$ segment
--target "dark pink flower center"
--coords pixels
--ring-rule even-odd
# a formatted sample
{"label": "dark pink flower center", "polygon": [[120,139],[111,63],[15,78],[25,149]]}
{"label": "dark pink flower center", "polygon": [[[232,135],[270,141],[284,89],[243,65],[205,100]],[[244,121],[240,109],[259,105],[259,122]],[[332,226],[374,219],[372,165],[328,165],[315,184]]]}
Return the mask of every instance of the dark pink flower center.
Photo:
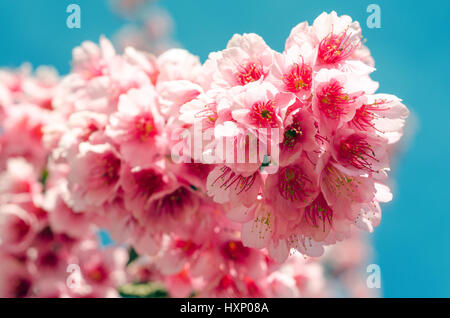
{"label": "dark pink flower center", "polygon": [[263,127],[264,128],[274,128],[279,127],[278,119],[276,115],[276,111],[274,103],[271,101],[266,102],[258,102],[254,103],[251,109],[250,113],[250,117],[255,125],[259,128]]}
{"label": "dark pink flower center", "polygon": [[82,135],[80,136],[81,140],[86,141],[87,141],[94,132],[98,131],[100,127],[99,128],[96,122],[92,121],[85,127]]}
{"label": "dark pink flower center", "polygon": [[17,279],[14,284],[15,284],[13,292],[15,298],[23,298],[27,296],[31,288],[32,283],[31,282],[30,280],[26,278],[21,277]]}
{"label": "dark pink flower center", "polygon": [[136,117],[135,122],[135,131],[137,136],[141,141],[145,141],[150,138],[156,135],[157,133],[153,117],[149,114],[146,114]]}
{"label": "dark pink flower center", "polygon": [[133,173],[134,179],[139,188],[142,195],[149,197],[156,193],[162,189],[165,183],[163,179],[163,175],[156,171],[152,169],[145,170],[141,170]]}
{"label": "dark pink flower center", "polygon": [[242,242],[240,241],[228,241],[223,245],[222,250],[225,257],[229,259],[229,260],[241,262],[245,260],[249,255],[250,253],[250,249],[244,246]]}
{"label": "dark pink flower center", "polygon": [[300,65],[296,63],[291,68],[290,72],[283,76],[283,81],[288,91],[293,93],[297,93],[303,90],[308,92],[311,88],[312,78],[312,71],[311,67],[303,63]]}
{"label": "dark pink flower center", "polygon": [[87,273],[87,277],[92,281],[96,283],[101,283],[105,281],[108,277],[108,273],[107,269],[102,265],[104,264],[99,264],[97,265],[87,269],[86,271]]}
{"label": "dark pink flower center", "polygon": [[234,185],[234,190],[239,194],[246,191],[250,190],[254,183],[256,179],[256,173],[250,176],[244,177],[239,174],[235,173],[231,168],[225,166],[221,168],[222,174],[214,181],[212,185],[214,186],[216,182],[219,182],[221,188],[228,189]]}
{"label": "dark pink flower center", "polygon": [[351,34],[347,33],[347,29],[339,34],[335,34],[332,32],[328,35],[320,42],[318,52],[318,57],[319,61],[326,64],[330,64],[339,62],[344,60],[351,56],[357,47],[360,41],[351,41]]}
{"label": "dark pink flower center", "polygon": [[103,175],[102,173],[103,178],[108,185],[111,185],[117,182],[119,178],[119,173],[121,164],[121,160],[118,158],[112,153],[109,153],[104,156],[103,161]]}
{"label": "dark pink flower center", "polygon": [[237,288],[233,279],[231,276],[232,275],[226,274],[228,275],[223,276],[220,281],[218,287],[219,290],[225,291],[229,289],[232,289],[233,291],[237,290]]}
{"label": "dark pink flower center", "polygon": [[285,128],[283,145],[288,148],[293,148],[299,140],[303,137],[303,133],[301,124],[299,121],[295,121],[290,125],[289,125]]}
{"label": "dark pink flower center", "polygon": [[202,178],[206,180],[207,177],[211,170],[211,166],[207,164],[199,163],[191,162],[193,163],[188,163],[185,165],[187,169],[187,170],[190,174],[194,175],[198,178]]}
{"label": "dark pink flower center", "polygon": [[363,136],[354,134],[341,141],[339,148],[339,159],[345,163],[353,166],[358,169],[374,172],[372,168],[372,160],[378,161],[375,157],[375,153],[372,148],[372,147]]}
{"label": "dark pink flower center", "polygon": [[253,82],[259,80],[263,75],[263,71],[262,66],[258,63],[249,62],[246,66],[242,67],[242,65],[236,75],[238,81],[241,85],[245,85],[251,82]]}
{"label": "dark pink flower center", "polygon": [[247,291],[250,297],[261,297],[261,292],[254,280],[249,277],[245,277],[244,280]]}
{"label": "dark pink flower center", "polygon": [[327,117],[334,120],[339,119],[343,115],[347,113],[347,106],[355,102],[360,95],[359,93],[349,94],[345,92],[342,85],[338,81],[333,79],[317,93],[318,102],[320,111]]}
{"label": "dark pink flower center", "polygon": [[40,258],[40,264],[45,267],[54,268],[58,265],[59,261],[59,257],[58,256],[55,252],[51,251],[44,253]]}
{"label": "dark pink flower center", "polygon": [[174,216],[179,215],[188,204],[191,200],[191,193],[185,187],[181,187],[173,192],[165,196],[159,202],[157,206],[157,213],[162,216],[163,214],[168,215]]}
{"label": "dark pink flower center", "polygon": [[14,241],[16,243],[21,242],[26,236],[30,231],[31,227],[29,223],[25,222],[23,219],[17,218],[15,222],[14,223],[14,234],[15,232]]}
{"label": "dark pink flower center", "polygon": [[177,240],[175,243],[175,248],[181,249],[185,254],[189,256],[193,254],[199,247],[199,246],[190,240],[184,241],[186,240]]}

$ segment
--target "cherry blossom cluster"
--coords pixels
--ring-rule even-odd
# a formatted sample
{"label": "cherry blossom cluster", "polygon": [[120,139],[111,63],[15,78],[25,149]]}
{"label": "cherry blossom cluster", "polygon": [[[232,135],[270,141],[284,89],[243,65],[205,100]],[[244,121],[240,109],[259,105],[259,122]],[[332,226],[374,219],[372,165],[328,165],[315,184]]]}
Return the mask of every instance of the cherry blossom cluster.
{"label": "cherry blossom cluster", "polygon": [[56,71],[50,67],[40,67],[32,74],[31,66],[24,64],[22,67],[14,71],[6,69],[0,70],[0,145],[1,152],[0,159],[0,169],[5,170],[8,159],[14,157],[20,157],[24,158],[37,169],[43,169],[46,164],[46,159],[50,151],[49,149],[45,149],[42,144],[43,134],[42,128],[51,122],[58,121],[58,114],[52,110],[52,101],[55,88],[59,82],[59,77]]}
{"label": "cherry blossom cluster", "polygon": [[25,64],[18,70],[0,69],[0,297],[118,297],[117,287],[127,281],[125,267],[128,257],[126,250],[116,247],[100,250],[93,224],[87,224],[81,232],[79,227],[72,227],[69,222],[83,222],[83,216],[71,215],[71,211],[56,193],[56,189],[45,192],[46,188],[52,188],[46,166],[51,149],[44,146],[44,128],[51,123],[65,121],[64,117],[53,110],[52,101],[56,87],[61,79],[52,67],[40,67],[33,73],[29,65]]}
{"label": "cherry blossom cluster", "polygon": [[[194,262],[186,262],[180,271],[173,274],[174,265],[170,264],[169,268],[164,268],[168,260],[176,261],[176,266],[180,265],[180,251],[173,251],[169,257],[165,254],[162,262],[156,257],[143,256],[131,263],[128,269],[130,282],[137,283],[152,282],[161,283],[171,297],[225,297],[268,298],[329,297],[336,288],[326,282],[322,264],[312,259],[307,261],[298,254],[294,255],[286,262],[282,264],[278,264],[269,258],[266,254],[254,249],[244,247],[239,240],[222,241],[217,247],[202,251],[196,249],[194,257],[199,259]],[[199,254],[204,253],[206,259],[200,261]],[[175,244],[179,246],[186,243],[179,241]],[[236,276],[237,272],[241,273],[240,277]]]}
{"label": "cherry blossom cluster", "polygon": [[93,227],[85,228],[83,232],[78,231],[76,227],[72,229],[67,221],[70,209],[53,194],[42,195],[42,185],[38,179],[39,175],[33,166],[23,158],[10,158],[6,164],[6,168],[0,175],[0,297],[52,297],[118,297],[117,287],[126,282],[125,266],[128,260],[128,254],[125,248],[113,247],[100,250]]}
{"label": "cherry blossom cluster", "polygon": [[[234,35],[224,51],[212,53],[204,65],[188,52],[178,49],[169,50],[157,58],[130,48],[118,56],[106,39],[101,39],[100,48],[89,42],[74,50],[73,72],[63,80],[54,100],[54,107],[71,114],[55,151],[56,161],[67,166],[66,188],[70,207],[80,212],[102,214],[114,226],[113,233],[130,237],[136,247],[147,254],[154,254],[161,250],[165,236],[194,238],[193,234],[207,234],[199,225],[206,215],[225,215],[241,232],[243,246],[257,249],[266,248],[272,258],[282,263],[293,248],[308,256],[321,256],[324,247],[350,236],[355,227],[371,231],[379,222],[381,214],[379,204],[392,198],[386,183],[390,145],[398,141],[408,111],[395,96],[375,93],[378,86],[369,76],[373,69],[368,51],[362,45],[359,25],[347,16],[339,17],[334,13],[320,15],[312,25],[301,23],[292,30],[282,54],[274,51],[256,34]],[[235,160],[209,163],[195,157],[199,147],[202,156],[227,152]],[[180,138],[197,125],[201,126],[201,141]],[[254,163],[248,150],[252,140],[256,140],[258,155]],[[223,151],[223,136],[231,140],[232,150]],[[236,157],[244,153],[244,162]],[[218,224],[219,229],[229,226]]]}
{"label": "cherry blossom cluster", "polygon": [[[202,251],[199,245],[187,245],[187,241],[177,240],[166,245],[162,254],[154,256],[142,256],[132,261],[127,269],[130,282],[139,286],[148,282],[156,283],[161,293],[167,293],[173,297],[283,297],[377,297],[379,290],[367,288],[367,267],[370,262],[372,249],[362,232],[358,232],[347,240],[338,243],[327,249],[323,257],[319,259],[310,258],[306,260],[298,254],[292,255],[286,262],[279,264],[275,262],[265,253],[259,253],[254,249],[244,247],[240,241],[233,240],[223,241],[215,246],[216,252],[210,248],[206,254],[206,260],[199,260]],[[233,268],[246,274],[240,279],[235,278]],[[186,258],[192,254],[194,262],[186,262]],[[244,265],[247,255],[253,259]],[[138,291],[134,296],[141,296],[146,294]],[[200,274],[202,271],[209,274]],[[183,247],[186,251],[179,249]],[[247,269],[252,266],[252,270]]]}
{"label": "cherry blossom cluster", "polygon": [[361,45],[361,28],[347,16],[338,16],[333,12],[320,14],[311,27],[305,22],[298,25],[291,31],[283,53],[274,52],[257,34],[234,35],[226,49],[212,54],[202,67],[203,93],[181,107],[179,120],[186,126],[201,124],[207,140],[213,140],[206,145],[194,141],[193,157],[189,142],[186,152],[196,161],[196,147],[200,144],[201,159],[208,161],[213,157],[216,164],[208,175],[206,183],[207,194],[216,202],[225,205],[228,218],[242,224],[241,232],[243,245],[254,248],[267,248],[271,257],[282,263],[293,249],[310,256],[321,256],[324,245],[330,245],[349,237],[356,227],[370,232],[379,224],[381,216],[379,203],[390,201],[392,197],[387,182],[390,148],[400,139],[408,110],[396,96],[376,93],[379,84],[369,77],[374,70],[368,49]]}
{"label": "cherry blossom cluster", "polygon": [[[99,251],[93,232],[99,228],[107,230],[116,242],[131,246],[141,256],[128,267],[132,281],[162,281],[172,296],[235,297],[289,297],[330,295],[320,260],[326,246],[343,241],[351,252],[355,250],[354,264],[360,264],[363,246],[347,242],[360,241],[357,228],[371,232],[381,219],[380,202],[388,202],[393,197],[387,184],[391,148],[399,141],[408,111],[396,96],[376,93],[379,84],[370,78],[374,63],[369,51],[363,44],[359,23],[333,12],[321,14],[310,26],[306,21],[293,28],[282,53],[274,51],[256,34],[234,35],[223,51],[211,53],[205,62],[183,49],[170,49],[157,56],[128,46],[121,55],[104,36],[98,45],[87,41],[73,50],[72,71],[61,79],[47,68],[31,75],[29,70],[0,72],[0,168],[2,172],[0,179],[0,256],[15,263],[0,273],[0,291],[7,295],[107,296],[125,280],[124,270],[127,259],[120,247]],[[83,280],[82,289],[67,289],[65,266],[72,263],[80,264]],[[44,288],[46,276],[33,274],[48,266],[50,278],[57,281],[49,291]],[[350,257],[336,247],[326,254],[338,259]],[[20,277],[16,284],[11,277]]]}

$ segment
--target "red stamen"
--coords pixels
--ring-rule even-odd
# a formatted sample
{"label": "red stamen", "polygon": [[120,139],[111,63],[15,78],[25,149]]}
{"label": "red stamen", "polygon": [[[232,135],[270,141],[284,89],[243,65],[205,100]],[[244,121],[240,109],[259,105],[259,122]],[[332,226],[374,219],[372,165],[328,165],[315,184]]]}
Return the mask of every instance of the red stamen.
{"label": "red stamen", "polygon": [[322,194],[320,194],[309,206],[305,208],[305,220],[315,228],[318,228],[321,223],[324,231],[325,233],[326,226],[326,222],[328,222],[330,226],[332,225],[333,211],[328,205]]}
{"label": "red stamen", "polygon": [[325,64],[331,64],[339,62],[344,60],[351,56],[356,49],[360,42],[361,41],[351,41],[351,34],[347,33],[347,29],[339,34],[335,34],[332,32],[329,34],[320,42],[318,52],[318,57],[319,61]]}
{"label": "red stamen", "polygon": [[277,120],[275,105],[271,100],[267,102],[256,102],[252,107],[250,115],[254,123],[259,128],[263,127],[266,128],[270,128],[268,127],[275,128],[280,126]]}
{"label": "red stamen", "polygon": [[378,161],[375,157],[375,153],[370,145],[364,137],[353,134],[341,142],[339,149],[339,158],[348,164],[353,166],[358,169],[365,170],[372,172],[376,172],[372,168],[372,164],[371,160]]}
{"label": "red stamen", "polygon": [[214,126],[215,121],[217,120],[218,116],[217,112],[215,111],[216,105],[215,103],[212,103],[205,105],[204,109],[195,114],[194,118],[199,118],[203,119],[207,126]]}
{"label": "red stamen", "polygon": [[247,177],[244,177],[238,174],[237,174],[228,167],[225,166],[221,168],[222,174],[213,182],[213,186],[217,181],[221,182],[220,188],[224,188],[226,189],[230,188],[235,183],[235,191],[238,191],[237,194],[240,194],[247,191],[251,188],[254,183],[256,179],[256,173]]}
{"label": "red stamen", "polygon": [[253,82],[259,80],[263,75],[263,71],[262,66],[258,63],[249,62],[246,66],[242,67],[242,65],[236,75],[238,81],[241,85],[245,85],[251,82]]}
{"label": "red stamen", "polygon": [[300,65],[296,63],[291,67],[289,73],[283,76],[283,81],[286,87],[289,92],[297,93],[303,90],[308,92],[311,88],[312,78],[312,68],[302,62],[302,64]]}
{"label": "red stamen", "polygon": [[362,95],[362,93],[357,93],[349,94],[344,91],[342,86],[337,80],[333,79],[328,83],[328,85],[324,87],[317,93],[317,97],[319,102],[319,108],[322,113],[327,117],[334,120],[339,119],[343,115],[347,113],[347,106],[350,105],[356,101],[356,99]]}
{"label": "red stamen", "polygon": [[313,184],[308,177],[302,170],[300,167],[294,166],[290,166],[282,169],[279,176],[280,179],[279,184],[279,190],[280,194],[284,199],[292,202],[297,201],[305,201],[308,195],[309,195],[308,186]]}
{"label": "red stamen", "polygon": [[293,148],[300,139],[302,138],[303,134],[303,133],[300,121],[294,121],[293,123],[285,128],[284,139],[283,143],[285,147],[289,148]]}
{"label": "red stamen", "polygon": [[378,130],[375,126],[373,122],[376,119],[382,117],[375,112],[381,111],[385,111],[391,109],[388,107],[379,107],[387,102],[386,100],[380,100],[370,104],[366,104],[362,105],[359,109],[357,109],[354,117],[351,122],[357,129],[364,130],[373,129],[383,133],[383,131]]}

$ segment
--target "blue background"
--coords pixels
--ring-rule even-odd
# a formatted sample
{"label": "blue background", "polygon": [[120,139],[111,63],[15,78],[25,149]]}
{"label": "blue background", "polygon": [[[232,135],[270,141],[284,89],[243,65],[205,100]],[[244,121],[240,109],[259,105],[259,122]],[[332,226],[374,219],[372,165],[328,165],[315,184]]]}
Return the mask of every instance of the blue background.
{"label": "blue background", "polygon": [[[450,297],[450,211],[449,207],[450,147],[448,130],[450,126],[449,83],[450,31],[449,33],[450,1],[314,1],[292,0],[232,0],[222,1],[200,0],[163,0],[159,2],[172,15],[176,24],[175,37],[184,47],[204,60],[209,52],[223,49],[233,33],[255,32],[261,35],[272,48],[281,51],[291,28],[301,21],[307,20],[311,23],[321,12],[335,10],[340,14],[348,14],[361,23],[364,35],[376,61],[377,70],[372,77],[380,82],[380,92],[391,93],[401,97],[412,112],[409,128],[410,134],[401,157],[394,166],[394,201],[383,206],[383,220],[373,236],[375,247],[375,262],[381,266],[383,295],[387,297]],[[0,4],[0,66],[16,67],[26,60],[35,66],[45,64],[56,66],[61,73],[68,73],[72,48],[85,40],[97,41],[100,34],[111,36],[125,21],[111,13],[106,1],[96,0],[38,0],[2,0]],[[80,4],[82,11],[82,29],[72,30],[66,27],[66,6],[71,3]],[[374,2],[381,7],[381,29],[368,29],[365,22],[369,15],[366,11],[367,5]]]}

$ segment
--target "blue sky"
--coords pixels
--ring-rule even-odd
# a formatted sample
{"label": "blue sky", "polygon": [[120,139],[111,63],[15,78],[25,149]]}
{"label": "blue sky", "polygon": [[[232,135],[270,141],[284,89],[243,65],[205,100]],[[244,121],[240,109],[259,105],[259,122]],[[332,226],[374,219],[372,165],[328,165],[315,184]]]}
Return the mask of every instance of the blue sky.
{"label": "blue sky", "polygon": [[[450,148],[448,128],[450,124],[449,90],[450,50],[450,1],[423,1],[348,1],[258,0],[232,0],[222,1],[200,0],[162,0],[160,4],[169,11],[176,23],[175,38],[186,48],[204,60],[210,51],[222,50],[233,33],[254,32],[260,34],[273,49],[281,50],[292,27],[304,20],[311,22],[322,12],[334,10],[341,14],[348,14],[361,23],[364,35],[375,59],[377,70],[372,77],[380,82],[380,92],[395,94],[403,99],[414,115],[409,126],[412,134],[405,146],[401,157],[393,165],[394,201],[383,206],[383,220],[373,236],[376,255],[375,262],[381,266],[383,294],[388,297],[450,297],[450,210],[449,206]],[[108,11],[106,1],[67,0],[10,0],[0,2],[0,30],[2,45],[0,52],[0,66],[17,66],[26,60],[36,66],[43,64],[54,65],[63,73],[68,72],[72,48],[85,40],[97,40],[100,34],[111,36],[125,22]],[[82,11],[82,28],[78,30],[66,28],[66,6],[71,3],[79,4]],[[381,29],[369,29],[365,22],[369,14],[366,9],[373,2],[381,7]]]}

